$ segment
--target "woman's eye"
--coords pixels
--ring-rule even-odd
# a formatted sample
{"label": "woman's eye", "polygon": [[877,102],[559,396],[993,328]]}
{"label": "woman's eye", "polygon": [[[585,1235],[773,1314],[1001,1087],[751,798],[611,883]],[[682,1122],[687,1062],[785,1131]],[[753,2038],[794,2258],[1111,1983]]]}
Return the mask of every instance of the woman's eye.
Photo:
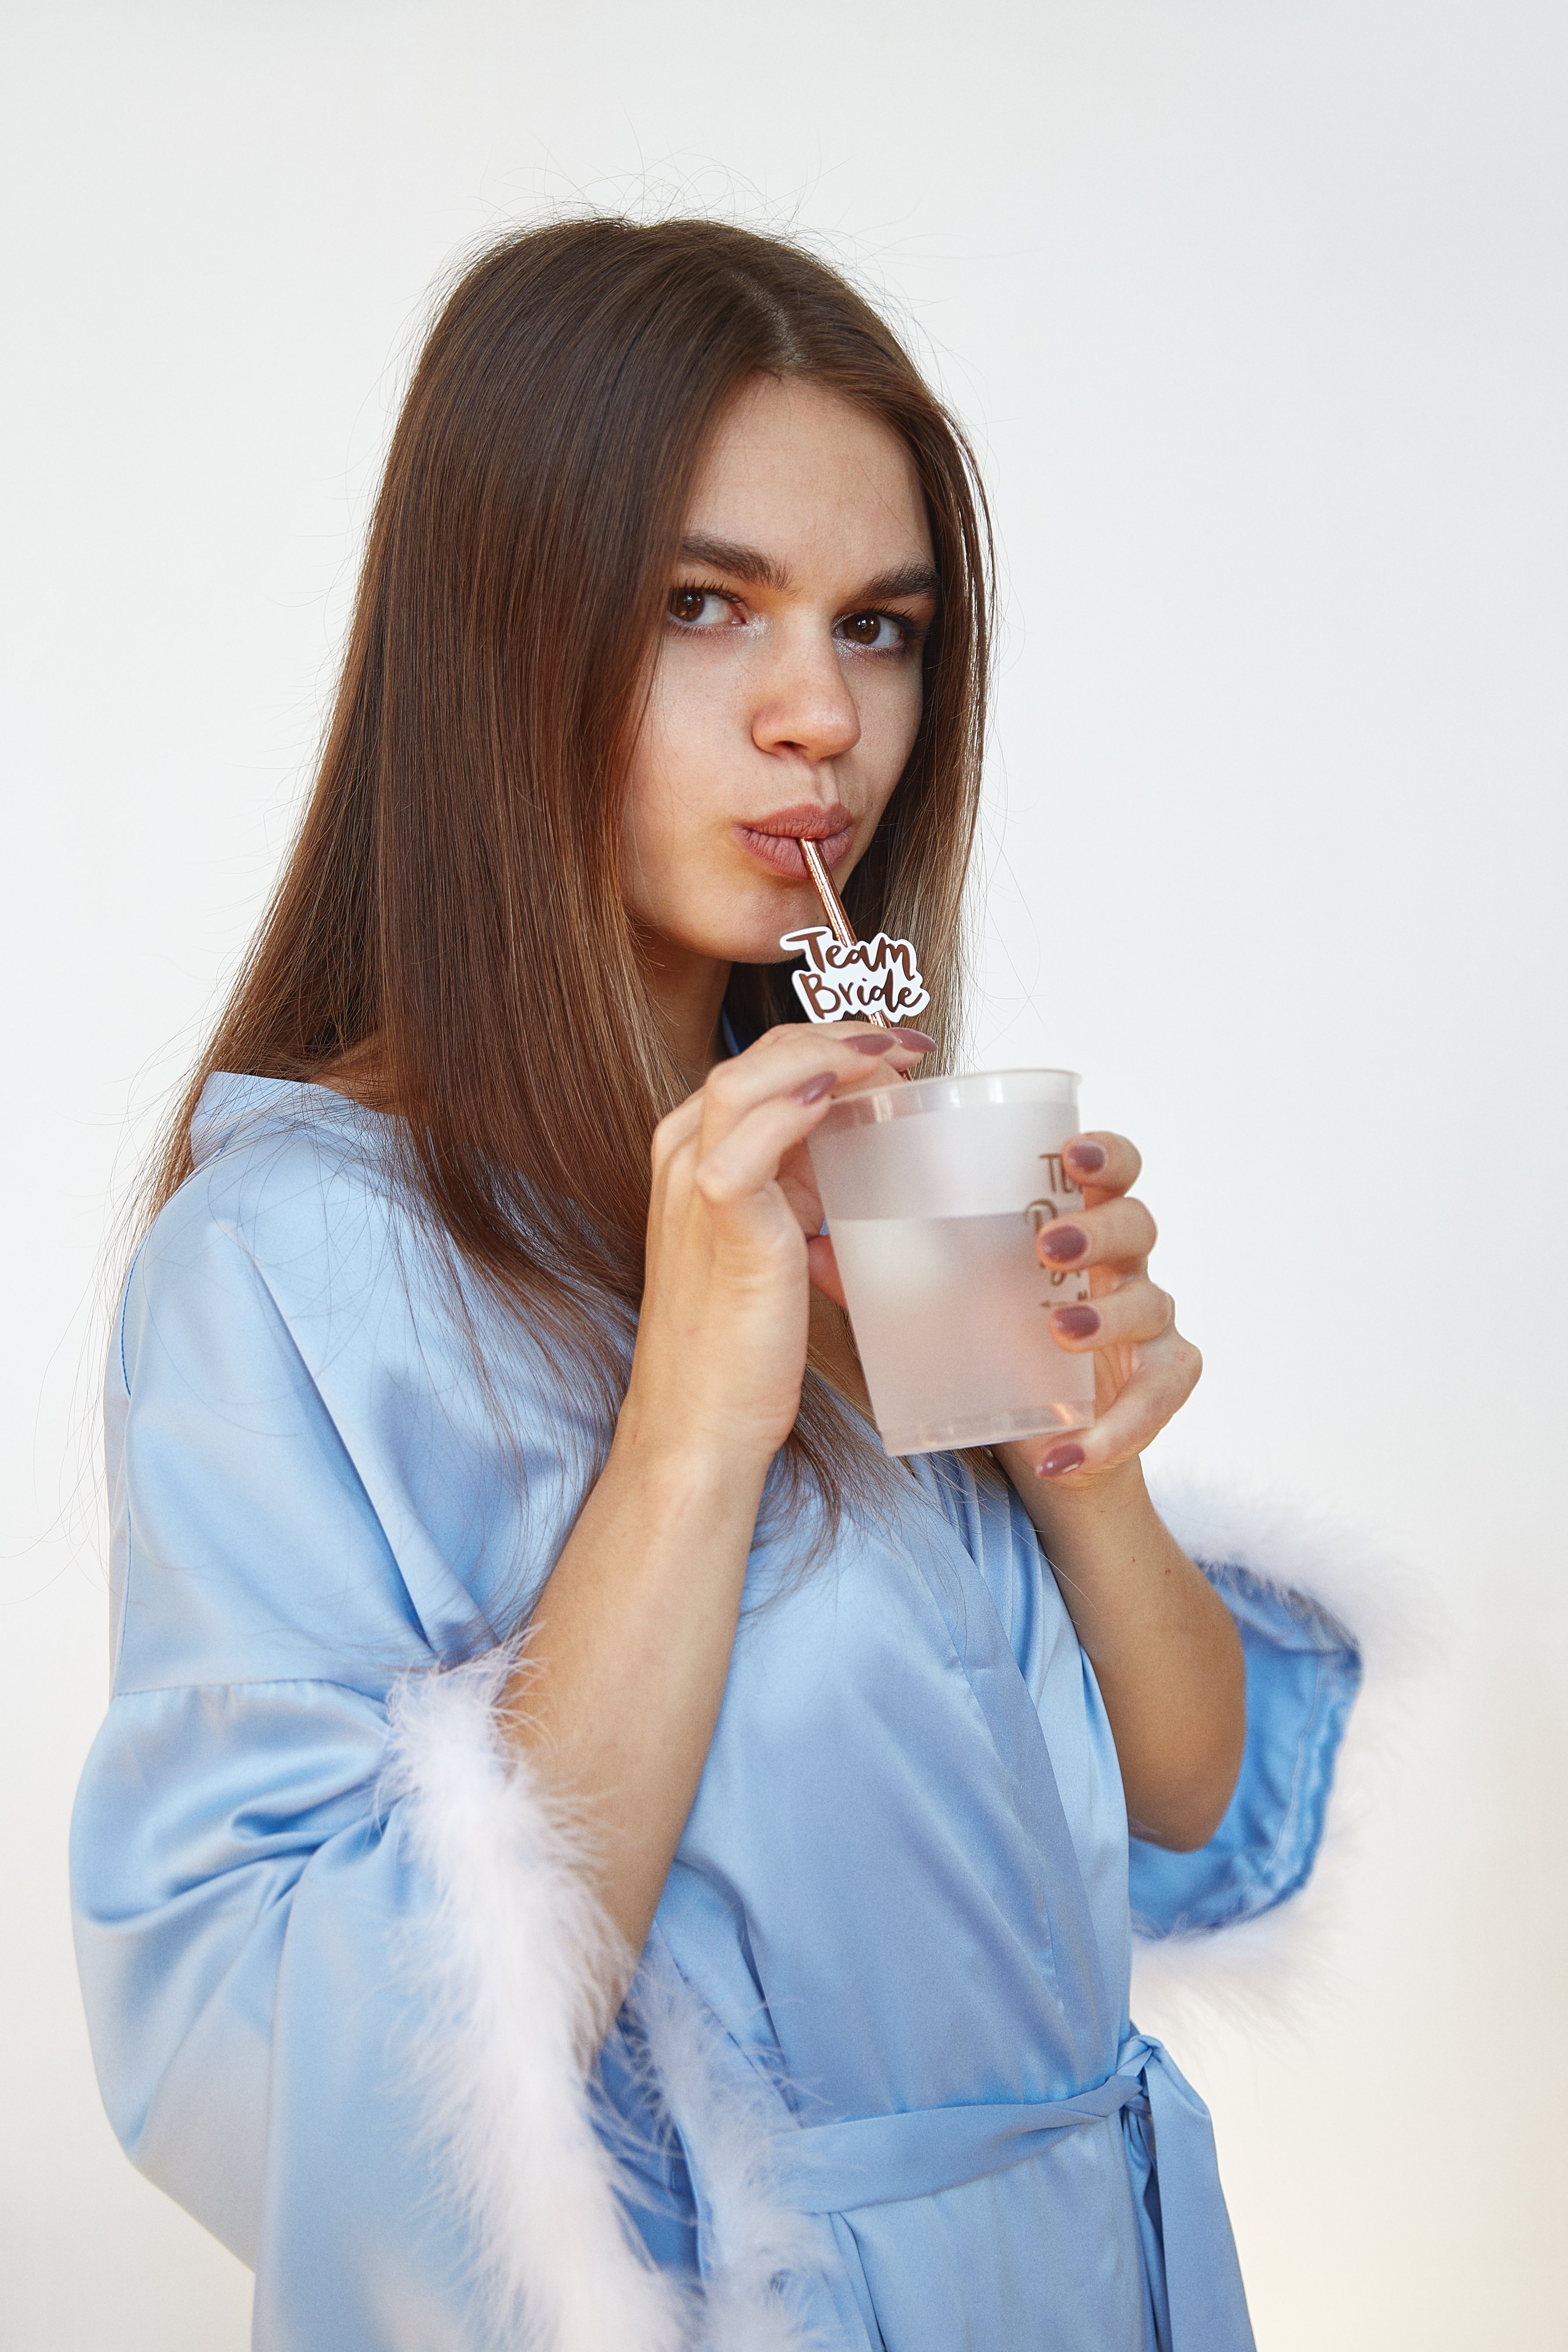
{"label": "woman's eye", "polygon": [[882,652],[900,651],[909,641],[909,632],[894,616],[868,611],[848,616],[838,625],[839,635],[846,641],[859,648]]}
{"label": "woman's eye", "polygon": [[670,616],[684,626],[691,628],[713,628],[731,623],[736,618],[734,607],[729,599],[712,591],[695,588],[678,588],[670,593],[668,608]]}

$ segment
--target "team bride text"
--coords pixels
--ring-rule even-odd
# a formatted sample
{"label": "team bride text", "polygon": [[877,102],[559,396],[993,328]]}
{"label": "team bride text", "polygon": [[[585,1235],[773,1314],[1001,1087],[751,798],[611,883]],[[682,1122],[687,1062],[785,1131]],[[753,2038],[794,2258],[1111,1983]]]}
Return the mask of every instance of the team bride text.
{"label": "team bride text", "polygon": [[805,968],[792,974],[795,991],[810,1021],[824,1024],[880,1013],[893,1022],[920,1013],[931,1002],[910,941],[879,933],[874,940],[843,946],[826,926],[791,932],[781,939],[781,948],[805,957]]}

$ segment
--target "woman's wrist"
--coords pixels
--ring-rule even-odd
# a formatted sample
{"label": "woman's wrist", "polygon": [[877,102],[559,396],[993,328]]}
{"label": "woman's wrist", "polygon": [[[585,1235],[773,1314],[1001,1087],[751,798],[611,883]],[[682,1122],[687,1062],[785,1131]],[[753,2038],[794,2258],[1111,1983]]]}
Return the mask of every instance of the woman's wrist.
{"label": "woman's wrist", "polygon": [[1043,1533],[1047,1526],[1068,1529],[1154,1514],[1139,1455],[1104,1469],[1059,1476],[1041,1475],[1037,1464],[1045,1448],[1043,1440],[1036,1439],[994,1450],[1037,1528]]}
{"label": "woman's wrist", "polygon": [[760,1439],[747,1443],[732,1431],[719,1428],[683,1403],[675,1407],[629,1392],[619,1413],[605,1475],[624,1475],[668,1490],[689,1502],[709,1495],[741,1503],[751,1494],[753,1515],[776,1447],[770,1448]]}
{"label": "woman's wrist", "polygon": [[669,1465],[694,1482],[727,1486],[757,1486],[757,1495],[788,1432],[775,1426],[775,1413],[749,1411],[744,1402],[711,1379],[689,1379],[684,1369],[673,1369],[668,1356],[652,1368],[637,1356],[616,1422],[615,1453],[647,1465]]}

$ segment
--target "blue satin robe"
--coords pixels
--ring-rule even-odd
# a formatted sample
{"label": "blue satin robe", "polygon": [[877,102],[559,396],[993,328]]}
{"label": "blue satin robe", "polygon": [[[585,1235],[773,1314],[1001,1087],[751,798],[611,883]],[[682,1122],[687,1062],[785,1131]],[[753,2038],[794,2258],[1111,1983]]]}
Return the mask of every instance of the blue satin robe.
{"label": "blue satin robe", "polygon": [[[426,2352],[476,2344],[469,2246],[435,2172],[402,2049],[419,2027],[391,1958],[431,1897],[377,1789],[392,1683],[493,1642],[548,1572],[575,1511],[596,1432],[517,1336],[473,1299],[491,1395],[430,1244],[384,1179],[381,1121],[326,1090],[227,1076],[209,1083],[193,1131],[197,1171],[160,1216],[131,1274],[106,1392],[114,1562],[113,1701],[84,1774],[72,1837],[79,1953],[95,2054],[110,2119],[134,2162],[257,2270],[256,2343],[267,2352]],[[1215,1841],[1190,1857],[1130,1846],[1117,1758],[1095,1681],[1022,1507],[946,1456],[889,1474],[887,1501],[848,1516],[826,1557],[799,1578],[800,1528],[763,1522],[717,1733],[655,1924],[654,1941],[741,2046],[766,2053],[799,2117],[783,2186],[817,2234],[816,2271],[797,2288],[827,2347],[892,2352],[1238,2352],[1251,2341],[1203,2105],[1128,2019],[1131,1923],[1206,1929],[1291,1894],[1310,1870],[1359,1665],[1352,1643],[1321,1613],[1237,1571],[1221,1580],[1247,1642],[1250,1737],[1240,1786]],[[701,2168],[672,2152],[638,2219],[658,2261],[700,2271],[705,2260]],[[606,2088],[629,2112],[638,2104],[611,2053]]]}

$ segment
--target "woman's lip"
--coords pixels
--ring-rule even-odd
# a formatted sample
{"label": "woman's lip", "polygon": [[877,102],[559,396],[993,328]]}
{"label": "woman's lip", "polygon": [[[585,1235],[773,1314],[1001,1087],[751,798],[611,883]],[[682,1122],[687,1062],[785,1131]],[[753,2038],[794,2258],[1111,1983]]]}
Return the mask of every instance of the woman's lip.
{"label": "woman's lip", "polygon": [[[797,838],[790,835],[765,833],[742,824],[733,829],[742,847],[773,870],[795,880],[810,880],[809,872]],[[835,833],[817,838],[815,845],[830,873],[845,858],[853,845],[855,827],[851,823]]]}

